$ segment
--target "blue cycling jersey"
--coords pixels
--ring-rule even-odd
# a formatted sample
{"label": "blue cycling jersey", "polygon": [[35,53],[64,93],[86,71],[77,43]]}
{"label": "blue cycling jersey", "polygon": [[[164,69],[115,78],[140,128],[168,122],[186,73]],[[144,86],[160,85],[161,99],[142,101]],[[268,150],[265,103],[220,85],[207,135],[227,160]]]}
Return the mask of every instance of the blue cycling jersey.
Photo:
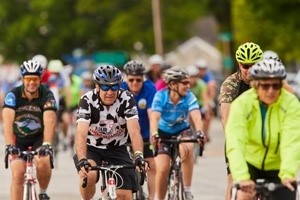
{"label": "blue cycling jersey", "polygon": [[[149,119],[147,111],[149,109],[151,109],[152,102],[156,91],[155,85],[151,81],[147,80],[146,79],[139,94],[138,95],[134,95],[134,99],[137,105],[138,111],[139,120],[139,124],[141,129],[141,133],[144,140],[148,140],[150,135],[149,130],[150,129],[149,124]],[[121,89],[122,88],[126,90],[129,90],[128,84],[124,81],[121,85]]]}
{"label": "blue cycling jersey", "polygon": [[154,97],[152,105],[152,111],[156,111],[161,113],[161,115],[160,119],[158,123],[158,128],[164,132],[165,134],[169,134],[172,135],[177,134],[186,129],[189,128],[190,125],[188,120],[188,116],[189,112],[195,109],[199,109],[199,106],[196,98],[192,92],[188,91],[186,95],[175,105],[172,103],[169,97],[169,92],[167,89],[163,89],[165,90],[158,91]]}

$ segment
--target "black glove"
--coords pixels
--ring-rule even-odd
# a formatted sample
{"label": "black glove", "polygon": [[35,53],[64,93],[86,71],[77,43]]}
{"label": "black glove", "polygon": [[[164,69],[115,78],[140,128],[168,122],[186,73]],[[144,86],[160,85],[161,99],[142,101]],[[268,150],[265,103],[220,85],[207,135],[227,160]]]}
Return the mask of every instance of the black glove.
{"label": "black glove", "polygon": [[48,144],[45,144],[41,146],[39,150],[38,155],[42,156],[53,155],[53,151],[52,146]]}
{"label": "black glove", "polygon": [[5,151],[7,154],[16,155],[20,155],[20,149],[14,145],[9,144],[11,145],[6,145]]}
{"label": "black glove", "polygon": [[204,142],[206,138],[206,137],[203,131],[197,131],[196,134],[197,139],[201,140],[200,141],[200,142]]}
{"label": "black glove", "polygon": [[77,169],[80,170],[81,168],[85,168],[85,170],[88,170],[91,166],[91,165],[86,158],[82,158],[84,159],[79,160],[77,164]]}
{"label": "black glove", "polygon": [[145,165],[145,161],[142,153],[140,152],[136,152],[134,155],[134,166],[136,166],[140,168],[141,169],[143,169]]}

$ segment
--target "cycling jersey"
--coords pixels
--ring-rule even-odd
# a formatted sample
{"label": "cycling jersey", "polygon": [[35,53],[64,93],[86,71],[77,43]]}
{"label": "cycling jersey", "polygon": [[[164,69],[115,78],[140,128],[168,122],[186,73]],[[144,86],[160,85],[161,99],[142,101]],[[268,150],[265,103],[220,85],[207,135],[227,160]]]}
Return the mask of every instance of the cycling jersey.
{"label": "cycling jersey", "polygon": [[[154,84],[149,80],[145,80],[143,84],[142,88],[139,94],[138,95],[134,95],[134,99],[137,105],[138,112],[139,118],[139,122],[141,130],[141,133],[144,140],[149,139],[149,134],[150,136],[149,129],[149,119],[147,110],[151,108],[152,103],[156,90]],[[123,82],[121,86],[121,88],[126,89],[124,90],[129,90],[128,84],[125,82]]]}
{"label": "cycling jersey", "polygon": [[239,71],[235,73],[226,78],[226,80],[222,83],[219,98],[219,104],[224,103],[230,103],[241,94],[246,91],[250,88],[249,84],[245,83],[242,79],[242,76],[240,71]]}
{"label": "cycling jersey", "polygon": [[228,119],[225,130],[226,136],[226,151],[229,161],[230,170],[235,181],[250,180],[250,175],[248,171],[247,162],[260,170],[279,170],[279,177],[282,179],[296,177],[300,164],[300,153],[299,155],[300,143],[299,124],[300,118],[300,105],[298,99],[292,94],[282,88],[278,100],[267,108],[263,130],[262,129],[262,120],[260,108],[260,103],[256,91],[252,88],[245,92],[232,102]]}
{"label": "cycling jersey", "polygon": [[121,89],[118,92],[118,97],[112,105],[108,106],[104,106],[101,101],[99,94],[95,88],[94,90],[88,92],[81,97],[78,108],[77,115],[77,122],[85,122],[89,123],[89,130],[87,138],[87,144],[94,147],[102,149],[106,149],[111,147],[124,145],[127,141],[128,137],[128,133],[126,123],[127,120],[134,119],[138,119],[138,113],[136,105],[132,94],[128,91]]}
{"label": "cycling jersey", "polygon": [[180,100],[175,106],[171,101],[169,97],[169,90],[165,89],[157,92],[154,97],[152,105],[152,111],[156,111],[162,113],[158,123],[158,128],[167,134],[173,135],[178,134],[182,131],[189,128],[189,120],[188,116],[189,112],[195,109],[199,109],[199,105],[195,96],[191,91],[188,91],[186,95],[180,99]]}
{"label": "cycling jersey", "polygon": [[191,90],[196,97],[198,102],[200,106],[203,106],[203,93],[206,92],[207,87],[206,84],[202,79],[198,79],[195,84],[195,85],[191,87]]}
{"label": "cycling jersey", "polygon": [[41,134],[43,134],[44,127],[43,118],[43,112],[47,110],[52,110],[57,111],[57,105],[53,94],[46,86],[42,85],[39,87],[37,96],[33,100],[29,101],[23,92],[25,87],[23,85],[13,89],[6,95],[4,103],[4,107],[10,108],[15,110],[15,120],[13,126],[14,134],[19,137],[24,138],[31,138]]}

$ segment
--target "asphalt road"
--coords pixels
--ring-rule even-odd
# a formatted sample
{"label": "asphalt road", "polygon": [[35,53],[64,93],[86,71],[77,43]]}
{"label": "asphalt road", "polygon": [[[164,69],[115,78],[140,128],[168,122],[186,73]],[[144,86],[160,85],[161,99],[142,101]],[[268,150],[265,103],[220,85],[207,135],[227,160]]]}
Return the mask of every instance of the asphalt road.
{"label": "asphalt road", "polygon": [[[195,165],[193,180],[192,191],[196,200],[223,200],[224,198],[226,183],[226,174],[223,154],[224,150],[224,136],[221,124],[219,119],[215,119],[212,124],[210,133],[211,135],[211,142],[205,147],[204,156],[198,159]],[[54,168],[51,182],[48,191],[48,193],[52,200],[80,200],[78,181],[78,177],[71,157],[71,153],[67,151],[68,152],[61,152],[58,156],[57,164]],[[0,158],[2,161],[0,164],[0,200],[9,200],[9,191],[11,179],[11,173],[10,169],[5,169],[3,159],[4,161],[4,138],[1,134],[0,140],[0,144],[2,147],[2,151],[0,151]]]}

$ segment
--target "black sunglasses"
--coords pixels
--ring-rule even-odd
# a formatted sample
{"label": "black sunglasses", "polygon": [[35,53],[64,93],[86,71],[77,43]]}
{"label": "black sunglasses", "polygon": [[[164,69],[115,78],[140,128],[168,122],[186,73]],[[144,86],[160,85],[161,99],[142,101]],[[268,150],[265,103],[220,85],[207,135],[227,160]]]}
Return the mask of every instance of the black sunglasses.
{"label": "black sunglasses", "polygon": [[143,81],[141,78],[132,78],[128,79],[128,82],[134,82],[134,81],[139,83]]}
{"label": "black sunglasses", "polygon": [[120,85],[99,85],[100,89],[104,91],[107,91],[111,89],[112,91],[116,91],[120,89]]}
{"label": "black sunglasses", "polygon": [[191,83],[188,81],[181,81],[178,83],[180,83],[186,86],[187,85]]}
{"label": "black sunglasses", "polygon": [[241,64],[242,68],[246,70],[247,70],[252,67],[252,64]]}
{"label": "black sunglasses", "polygon": [[259,85],[262,89],[268,91],[272,86],[273,90],[277,90],[281,89],[282,85],[281,83],[276,83],[270,84],[264,83],[266,84],[259,83]]}

